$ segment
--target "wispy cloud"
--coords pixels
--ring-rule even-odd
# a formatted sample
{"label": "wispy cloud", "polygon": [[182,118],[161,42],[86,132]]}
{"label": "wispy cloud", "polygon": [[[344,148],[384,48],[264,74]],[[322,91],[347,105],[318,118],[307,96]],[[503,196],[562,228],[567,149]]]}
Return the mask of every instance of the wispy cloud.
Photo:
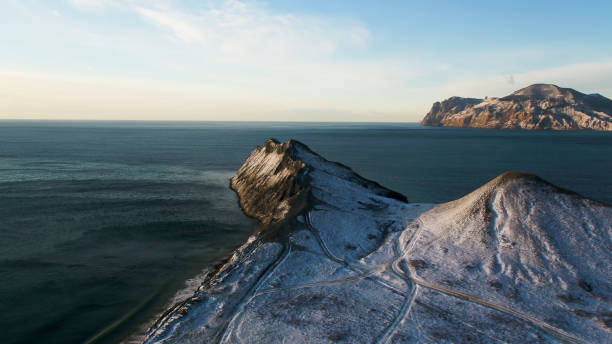
{"label": "wispy cloud", "polygon": [[[201,76],[199,83],[205,84],[215,79],[242,88],[233,95],[238,99],[247,93],[267,92],[263,99],[281,96],[291,99],[300,98],[305,102],[341,103],[352,96],[371,95],[380,94],[399,87],[416,72],[401,62],[385,59],[358,59],[359,52],[367,49],[372,39],[372,34],[365,25],[356,21],[334,17],[319,16],[275,11],[263,4],[249,1],[227,0],[219,2],[210,2],[203,6],[188,10],[172,2],[161,1],[151,2],[133,0],[120,1],[108,1],[107,6],[133,12],[157,28],[159,32],[175,44],[171,47],[183,51],[178,60],[166,61],[165,65],[174,72],[186,72]],[[349,60],[337,56],[353,54]],[[333,95],[339,95],[335,101]],[[353,102],[364,102],[360,99]]]}
{"label": "wispy cloud", "polygon": [[75,6],[83,8],[100,8],[107,7],[109,6],[118,4],[118,1],[114,0],[67,0],[69,3]]}
{"label": "wispy cloud", "polygon": [[166,10],[159,10],[148,8],[138,7],[134,10],[143,17],[155,24],[165,29],[168,29],[175,37],[184,42],[189,43],[209,43],[214,37],[216,33],[208,31],[203,27],[198,27],[191,18],[189,18],[184,14],[179,12]]}
{"label": "wispy cloud", "polygon": [[224,57],[253,58],[265,58],[270,59],[321,56],[333,54],[342,49],[362,49],[367,47],[371,39],[371,33],[363,24],[354,21],[328,18],[323,16],[308,15],[274,11],[263,4],[249,1],[229,0],[218,2],[208,2],[196,9],[186,9],[173,2],[162,1],[114,0],[68,0],[74,5],[82,9],[112,7],[134,12],[175,39],[184,43],[204,45],[211,51],[218,53]]}
{"label": "wispy cloud", "polygon": [[[305,12],[282,10],[267,3],[245,0],[179,1],[169,0],[63,0],[56,2],[14,0],[0,4],[0,21],[5,49],[3,56],[0,110],[7,114],[46,113],[50,115],[96,118],[200,119],[228,119],[309,120],[329,118],[370,121],[417,121],[425,114],[433,102],[454,95],[475,97],[502,96],[531,83],[550,82],[584,91],[612,96],[612,60],[599,58],[599,62],[560,65],[568,61],[553,59],[567,50],[565,46],[534,48],[506,45],[492,49],[450,49],[441,54],[408,40],[398,42],[370,21],[362,22],[358,16],[350,18],[336,12]],[[577,57],[571,61],[598,61],[591,57]],[[555,64],[559,67],[541,68]]]}

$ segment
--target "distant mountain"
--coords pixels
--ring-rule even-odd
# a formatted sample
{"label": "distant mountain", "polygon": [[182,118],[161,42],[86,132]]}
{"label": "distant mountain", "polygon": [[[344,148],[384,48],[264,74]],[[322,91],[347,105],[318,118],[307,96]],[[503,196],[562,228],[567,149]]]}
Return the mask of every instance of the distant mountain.
{"label": "distant mountain", "polygon": [[453,97],[443,101],[434,103],[431,109],[422,121],[421,125],[434,126],[488,128],[543,130],[591,130],[608,131],[612,130],[612,100],[598,94],[585,94],[570,88],[563,88],[550,84],[534,84],[502,98],[488,98],[484,99]]}

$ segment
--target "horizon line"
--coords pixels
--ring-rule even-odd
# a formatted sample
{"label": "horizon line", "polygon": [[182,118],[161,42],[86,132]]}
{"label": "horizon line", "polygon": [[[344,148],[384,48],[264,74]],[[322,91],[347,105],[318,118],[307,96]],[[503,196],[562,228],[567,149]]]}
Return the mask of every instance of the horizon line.
{"label": "horizon line", "polygon": [[73,119],[53,118],[51,119],[47,118],[43,119],[29,118],[0,118],[0,122],[6,122],[11,121],[15,122],[19,121],[30,122],[186,122],[199,123],[203,122],[220,123],[354,123],[369,124],[367,123],[376,124],[420,124],[420,122],[409,122],[371,121],[297,121],[288,120],[284,121],[258,120],[176,120],[154,119]]}

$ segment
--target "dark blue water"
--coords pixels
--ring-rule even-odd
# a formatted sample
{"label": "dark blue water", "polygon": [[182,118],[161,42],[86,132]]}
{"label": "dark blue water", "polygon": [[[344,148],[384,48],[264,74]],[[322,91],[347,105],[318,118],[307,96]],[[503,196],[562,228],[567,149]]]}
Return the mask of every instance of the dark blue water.
{"label": "dark blue water", "polygon": [[151,122],[22,122],[0,121],[0,319],[0,343],[51,342],[58,343],[81,342],[95,337],[107,342],[114,342],[135,331],[170,302],[176,291],[185,287],[185,281],[220,262],[256,228],[256,224],[241,213],[234,194],[228,187],[228,180],[253,148],[269,137],[298,139],[331,160],[341,161],[366,177],[405,194],[413,202],[443,202],[458,198],[507,170],[527,170],[556,184],[600,201],[612,203],[612,134],[592,132],[542,132],[423,128],[413,124],[195,123]]}

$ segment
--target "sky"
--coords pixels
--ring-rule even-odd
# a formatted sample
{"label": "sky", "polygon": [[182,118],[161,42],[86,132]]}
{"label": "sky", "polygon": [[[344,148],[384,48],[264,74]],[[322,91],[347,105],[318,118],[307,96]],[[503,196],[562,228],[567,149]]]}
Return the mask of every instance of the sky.
{"label": "sky", "polygon": [[1,0],[0,8],[0,119],[292,121],[418,122],[434,103],[452,96],[479,97],[503,96],[534,83],[550,83],[612,98],[612,1],[413,1],[287,0],[283,1],[131,0]]}

